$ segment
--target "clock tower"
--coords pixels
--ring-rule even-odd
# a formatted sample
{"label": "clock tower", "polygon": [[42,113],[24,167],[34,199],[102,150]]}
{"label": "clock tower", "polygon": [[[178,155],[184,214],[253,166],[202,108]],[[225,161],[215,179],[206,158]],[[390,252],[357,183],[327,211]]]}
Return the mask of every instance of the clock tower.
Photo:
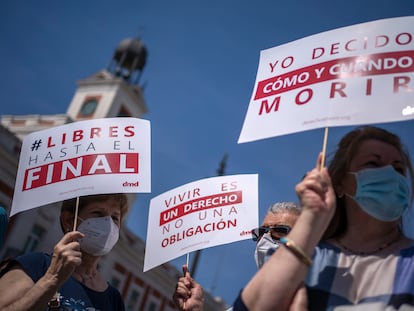
{"label": "clock tower", "polygon": [[131,39],[125,39],[120,42],[114,53],[108,68],[104,69],[85,79],[78,81],[78,87],[70,104],[67,110],[67,115],[74,121],[111,117],[140,117],[147,112],[147,109],[139,82],[141,75],[146,63],[147,51],[141,40],[135,38]]}

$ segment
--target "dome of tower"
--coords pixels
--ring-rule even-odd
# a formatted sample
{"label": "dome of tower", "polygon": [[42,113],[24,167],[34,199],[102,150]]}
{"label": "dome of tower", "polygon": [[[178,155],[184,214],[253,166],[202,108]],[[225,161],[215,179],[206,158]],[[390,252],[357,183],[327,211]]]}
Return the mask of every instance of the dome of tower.
{"label": "dome of tower", "polygon": [[146,63],[147,54],[147,50],[145,46],[142,41],[136,38],[128,38],[121,41],[116,49],[114,53],[113,59],[117,62],[120,67],[133,71],[137,70],[142,71]]}

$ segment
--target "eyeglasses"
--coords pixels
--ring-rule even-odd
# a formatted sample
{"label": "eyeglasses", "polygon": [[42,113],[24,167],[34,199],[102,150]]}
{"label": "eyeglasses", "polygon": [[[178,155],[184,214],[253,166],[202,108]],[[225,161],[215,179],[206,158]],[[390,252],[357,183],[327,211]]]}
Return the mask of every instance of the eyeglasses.
{"label": "eyeglasses", "polygon": [[282,237],[286,236],[291,230],[291,227],[286,225],[274,225],[276,226],[262,227],[256,228],[252,230],[252,239],[254,242],[258,242],[264,234],[270,232],[272,239],[277,240],[278,240]]}

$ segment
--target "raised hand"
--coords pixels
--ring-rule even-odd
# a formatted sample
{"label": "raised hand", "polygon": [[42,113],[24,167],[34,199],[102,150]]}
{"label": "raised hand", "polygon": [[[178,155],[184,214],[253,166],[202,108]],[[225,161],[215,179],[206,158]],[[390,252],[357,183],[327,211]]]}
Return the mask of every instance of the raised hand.
{"label": "raised hand", "polygon": [[195,281],[191,276],[186,265],[183,265],[183,277],[180,277],[177,283],[175,291],[173,295],[173,299],[179,310],[186,311],[199,311],[203,310],[204,301],[204,297],[203,290],[200,284]]}
{"label": "raised hand", "polygon": [[322,167],[322,157],[320,154],[317,161],[316,167],[307,173],[301,182],[297,184],[295,189],[302,207],[303,211],[308,210],[320,214],[326,214],[329,221],[335,210],[335,206],[336,202],[334,190],[331,183],[331,180],[326,167]]}
{"label": "raised hand", "polygon": [[80,245],[78,240],[84,236],[83,234],[77,231],[72,231],[65,234],[59,242],[55,245],[52,257],[51,263],[45,275],[45,277],[49,278],[55,281],[60,285],[64,283],[71,275],[76,267],[80,265],[82,261],[82,255],[80,249]]}

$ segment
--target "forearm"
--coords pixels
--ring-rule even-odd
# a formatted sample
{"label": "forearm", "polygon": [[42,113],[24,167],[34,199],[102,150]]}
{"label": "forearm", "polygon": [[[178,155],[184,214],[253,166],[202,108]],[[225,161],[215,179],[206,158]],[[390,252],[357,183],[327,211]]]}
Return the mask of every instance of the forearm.
{"label": "forearm", "polygon": [[58,283],[43,277],[37,282],[31,288],[23,293],[18,299],[11,303],[5,306],[0,306],[1,311],[37,311],[46,309],[48,303],[52,298],[58,289]]}
{"label": "forearm", "polygon": [[[242,293],[242,299],[250,311],[261,310],[259,311],[272,310],[287,310],[297,290],[304,281],[308,268],[301,260],[286,247],[282,245],[272,256],[266,264],[258,271],[245,288]],[[289,239],[293,240],[297,246],[303,250],[308,257],[312,256],[315,247],[319,241],[326,227],[330,216],[306,210],[304,210],[289,235]]]}

